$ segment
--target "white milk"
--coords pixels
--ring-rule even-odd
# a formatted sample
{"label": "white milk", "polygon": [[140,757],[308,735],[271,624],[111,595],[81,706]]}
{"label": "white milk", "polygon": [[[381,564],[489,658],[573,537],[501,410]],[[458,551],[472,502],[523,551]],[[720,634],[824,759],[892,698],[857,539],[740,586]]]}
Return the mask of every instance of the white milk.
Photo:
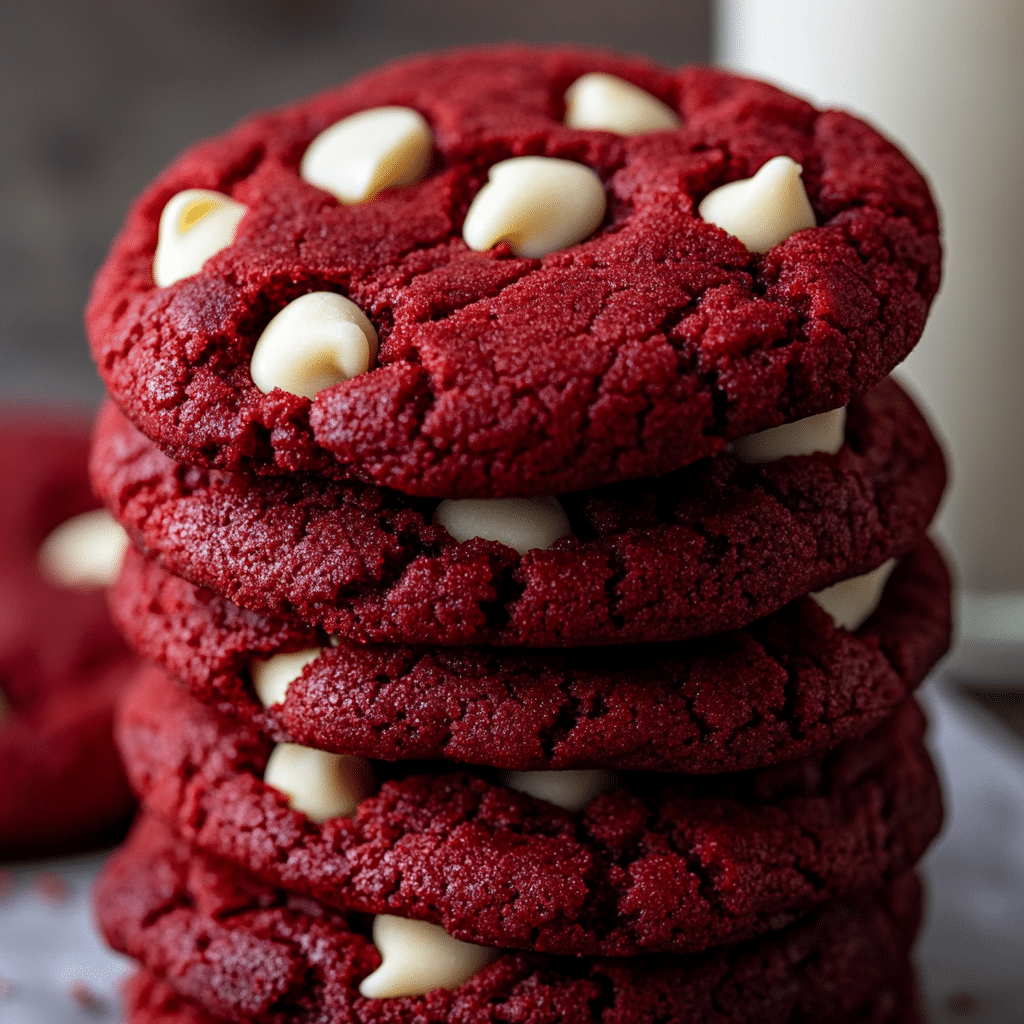
{"label": "white milk", "polygon": [[992,637],[996,634],[1024,639],[1024,379],[1024,4],[1018,0],[859,0],[845,4],[793,0],[718,0],[717,52],[720,64],[774,81],[822,105],[842,107],[865,116],[901,146],[927,172],[943,214],[945,252],[944,281],[920,345],[895,375],[921,397],[945,442],[953,469],[953,485],[939,518],[938,533],[953,557],[965,596],[962,609],[965,636]]}

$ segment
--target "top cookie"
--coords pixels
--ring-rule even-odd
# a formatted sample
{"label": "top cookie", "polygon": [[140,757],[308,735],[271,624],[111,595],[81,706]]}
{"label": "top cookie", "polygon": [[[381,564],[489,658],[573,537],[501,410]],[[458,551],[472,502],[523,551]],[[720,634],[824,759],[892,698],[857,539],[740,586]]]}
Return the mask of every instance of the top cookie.
{"label": "top cookie", "polygon": [[[890,143],[850,115],[815,108],[764,84],[701,68],[666,71],[644,62],[586,51],[497,48],[402,61],[302,104],[255,118],[182,156],[140,198],[96,281],[86,318],[94,355],[110,392],[138,426],[181,462],[267,473],[310,471],[371,482],[416,495],[454,497],[552,494],[667,472],[722,449],[729,439],[840,406],[881,379],[916,343],[938,284],[940,260],[936,212],[922,177]],[[722,185],[752,176],[780,155],[801,166],[784,163],[807,225],[777,244],[750,234],[703,200]],[[610,116],[607,101],[570,92],[569,123],[607,124],[617,131],[567,126],[566,91],[596,71],[640,87],[640,109],[658,114],[625,127]],[[405,109],[383,121],[341,125],[342,141],[324,132],[346,117],[382,107]],[[211,190],[220,196],[179,197],[189,189]],[[509,166],[501,161],[528,156],[543,159]],[[727,224],[760,253],[711,221]]]}

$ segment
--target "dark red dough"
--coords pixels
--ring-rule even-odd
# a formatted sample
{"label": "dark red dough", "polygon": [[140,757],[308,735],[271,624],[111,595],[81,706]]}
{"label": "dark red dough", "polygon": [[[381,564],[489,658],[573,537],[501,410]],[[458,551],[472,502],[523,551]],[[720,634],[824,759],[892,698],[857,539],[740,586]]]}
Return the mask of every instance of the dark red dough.
{"label": "dark red dough", "polygon": [[747,467],[725,454],[669,476],[563,498],[575,535],[521,557],[502,544],[476,539],[460,544],[430,522],[434,503],[406,499],[394,492],[303,477],[260,480],[175,465],[109,406],[100,416],[92,459],[93,484],[139,545],[171,571],[253,610],[298,618],[350,639],[400,643],[564,646],[677,640],[741,627],[801,595],[910,551],[931,520],[946,481],[942,454],[926,423],[905,394],[889,380],[849,406],[847,443],[836,456],[821,453]]}
{"label": "dark red dough", "polygon": [[[325,1021],[481,1024],[502,1021],[571,1024],[598,1021],[661,1024],[718,1021],[776,1022],[843,1019],[882,989],[895,985],[906,970],[906,953],[920,917],[920,887],[912,875],[901,879],[885,892],[859,902],[834,905],[780,933],[749,944],[703,956],[650,955],[627,959],[587,959],[506,953],[452,993],[440,989],[421,997],[367,1000],[357,995],[358,982],[380,962],[367,936],[368,921],[353,919],[257,883],[222,862],[196,855],[156,822],[143,818],[126,846],[108,862],[97,886],[96,901],[101,928],[113,947],[135,957],[181,997],[192,999],[210,1013],[235,1021],[287,1022]],[[152,1001],[166,1000],[170,993],[149,987]]]}
{"label": "dark red dough", "polygon": [[[807,596],[741,631],[669,645],[536,652],[489,648],[428,648],[364,645],[344,640],[334,648],[318,629],[246,611],[171,574],[132,550],[110,596],[115,620],[139,653],[163,666],[197,698],[258,725],[277,739],[385,760],[429,758],[515,769],[612,768],[706,773],[752,768],[823,750],[873,729],[920,682],[949,645],[950,591],[946,570],[934,546],[925,539],[898,565],[875,616],[854,635],[840,628]],[[325,654],[290,686],[285,703],[265,712],[249,683],[250,659],[320,645]]]}
{"label": "dark red dough", "polygon": [[[141,971],[131,976],[125,987],[126,1021],[130,1024],[217,1024],[221,1019],[210,1016],[196,1004],[177,995],[166,983]],[[879,988],[870,1000],[851,1014],[829,1017],[830,1024],[924,1024],[918,1008],[916,989],[911,966],[908,960],[905,978]],[[530,1020],[552,1020],[552,1024],[577,1020],[584,1024],[595,1022],[633,1022],[645,1018],[626,1007],[608,1008],[602,1012],[591,1003],[587,1014],[576,1018],[564,1016],[565,1006],[558,1007],[556,1012],[564,1015],[554,1018],[531,1016]],[[695,1017],[692,1005],[686,1007],[686,1016],[679,1018],[657,1016],[658,1024],[699,1024],[703,1021],[725,1024],[746,1019],[733,1013],[731,1017],[713,1004],[705,1007],[703,1016]],[[771,1009],[775,1016],[756,1016],[752,1019],[759,1024],[776,1020],[792,1024],[823,1024],[818,1008],[796,1011],[787,1016],[784,1003]],[[508,1021],[501,1005],[481,1007],[479,1020],[489,1022]],[[362,1018],[369,1024],[397,1019],[378,1014]],[[234,1018],[250,1024],[253,1018]],[[805,995],[800,998],[805,1004],[810,1001]]]}
{"label": "dark red dough", "polygon": [[[378,483],[411,494],[454,497],[560,493],[667,472],[722,449],[724,440],[844,404],[885,376],[917,342],[941,275],[937,215],[923,177],[887,140],[850,115],[814,108],[765,84],[694,66],[673,72],[605,53],[511,47],[459,52],[399,62],[290,109],[258,116],[183,155],[139,198],[96,281],[86,317],[93,353],[110,393],[144,431],[181,462],[275,473],[311,470]],[[461,240],[463,217],[492,163],[526,153],[562,157],[589,164],[607,184],[608,216],[592,239],[538,261],[513,258],[506,246],[475,254]],[[252,383],[248,366],[255,341],[272,316],[291,300],[314,289],[344,293],[368,313],[382,339],[377,369],[307,400],[276,391],[264,397]],[[317,133],[349,113],[386,104],[411,105],[431,122],[437,145],[432,173],[421,183],[348,208],[298,177],[299,159]],[[749,175],[779,153],[798,160],[818,223],[760,257],[696,215],[696,205],[712,188]],[[221,190],[250,207],[235,244],[211,259],[198,275],[161,290],[150,276],[160,213],[172,194],[192,186]],[[680,130],[629,138],[563,127],[563,92],[580,74],[604,70],[639,84],[681,111]]]}
{"label": "dark red dough", "polygon": [[284,797],[261,781],[272,745],[258,730],[221,718],[177,689],[158,669],[145,669],[123,704],[117,736],[133,786],[147,808],[170,822],[184,838],[272,883],[338,907],[433,920],[466,941],[541,951],[625,956],[645,950],[695,951],[747,938],[782,925],[830,899],[863,893],[911,867],[938,830],[941,818],[938,782],[922,744],[923,716],[911,701],[866,738],[844,744],[822,761],[809,759],[751,773],[718,776],[626,775],[623,788],[574,814],[487,781],[487,776],[444,768],[383,783],[379,794],[363,801],[356,817],[316,824],[288,808]]}
{"label": "dark red dough", "polygon": [[56,589],[44,581],[37,570],[37,550],[49,532],[63,521],[97,506],[87,480],[88,424],[41,413],[0,412],[0,692],[10,707],[10,718],[0,723],[0,858],[64,852],[110,841],[127,823],[134,804],[114,747],[112,726],[113,706],[137,664],[110,622],[103,592]]}
{"label": "dark red dough", "polygon": [[[131,977],[125,987],[126,1021],[130,1024],[218,1024],[220,1019],[211,1016],[194,1003],[178,996],[170,986],[141,971]],[[849,1015],[829,1017],[830,1024],[924,1024],[918,1008],[912,969],[908,961],[906,978],[878,989],[869,1002]],[[553,1019],[533,1016],[529,1020],[578,1021],[582,1024],[632,1022],[645,1018],[625,1007],[600,1010],[591,1003],[588,1014],[577,1018],[562,1016]],[[734,1013],[731,1017],[712,1004],[703,1006],[704,1016],[693,1017],[693,1006],[686,1006],[686,1016],[679,1018],[657,1016],[658,1024],[699,1024],[703,1021],[725,1024],[746,1019]],[[792,1024],[822,1024],[818,1008],[788,1015],[783,1007],[772,1007],[777,1016],[756,1016],[752,1019],[759,1024],[776,1020]],[[480,1020],[490,1022],[507,1021],[507,1015],[500,1005],[481,1007]],[[369,1024],[397,1019],[378,1014],[362,1018]],[[253,1018],[234,1018],[250,1024]],[[565,1007],[559,1006],[557,1012],[564,1015]]]}

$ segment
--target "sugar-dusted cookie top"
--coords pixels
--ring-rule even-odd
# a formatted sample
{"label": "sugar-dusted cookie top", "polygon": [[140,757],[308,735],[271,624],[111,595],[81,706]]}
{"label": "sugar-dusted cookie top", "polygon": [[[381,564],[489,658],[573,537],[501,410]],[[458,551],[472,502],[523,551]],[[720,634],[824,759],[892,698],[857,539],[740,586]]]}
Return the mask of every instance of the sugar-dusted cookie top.
{"label": "sugar-dusted cookie top", "polygon": [[641,61],[588,51],[496,48],[451,53],[398,62],[292,108],[258,116],[183,155],[139,198],[97,279],[86,316],[93,352],[109,390],[135,423],[167,452],[188,463],[274,474],[310,470],[436,497],[548,495],[667,472],[722,449],[727,440],[845,404],[887,374],[917,342],[940,276],[937,214],[921,174],[879,133],[847,114],[816,109],[772,87],[700,67],[667,71]]}

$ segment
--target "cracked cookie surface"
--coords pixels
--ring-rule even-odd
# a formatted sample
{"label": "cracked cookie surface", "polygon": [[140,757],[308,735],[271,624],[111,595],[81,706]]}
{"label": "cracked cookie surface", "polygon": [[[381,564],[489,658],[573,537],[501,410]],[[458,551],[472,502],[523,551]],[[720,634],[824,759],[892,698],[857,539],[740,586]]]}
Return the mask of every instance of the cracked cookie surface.
{"label": "cracked cookie surface", "polygon": [[[710,993],[702,998],[697,993],[704,979],[696,983],[677,1011],[660,1009],[653,1014],[631,1002],[631,1009],[588,1000],[587,1006],[567,1007],[564,1003],[552,1008],[549,1015],[533,1013],[530,1019],[541,1024],[644,1024],[649,1021],[659,1024],[783,1024],[819,1024],[823,1012],[814,982],[803,981],[799,970],[795,975],[796,985],[791,989],[799,1005],[793,1006],[793,995],[775,1001],[770,1009],[765,1007],[765,986],[755,987],[757,1006],[731,1006],[732,1015],[727,1017]],[[830,1024],[923,1024],[912,962],[907,958],[899,963],[904,975],[889,984],[877,984],[871,998],[851,1013],[844,1012],[850,994],[828,999]],[[220,1018],[213,1017],[194,1002],[178,995],[168,984],[140,970],[125,985],[126,1021],[130,1024],[223,1024]],[[508,1021],[501,996],[483,1001],[476,1014],[458,1018],[477,1024],[497,1024]],[[405,1005],[354,1019],[369,1024],[400,1024],[407,1019]],[[427,1012],[417,1007],[415,1024],[447,1024],[450,1018],[446,1001]],[[724,973],[719,976],[723,986],[734,992],[737,983]],[[231,1018],[241,1024],[255,1024],[254,1018]],[[860,994],[859,983],[865,976],[860,968],[854,994]],[[877,948],[887,951],[889,944],[885,938]],[[872,968],[866,977],[876,978]],[[588,990],[581,987],[581,996]],[[852,926],[860,931],[858,922]]]}
{"label": "cracked cookie surface", "polygon": [[[266,473],[310,471],[371,482],[415,495],[457,497],[563,493],[668,472],[723,449],[726,440],[845,404],[883,378],[916,344],[940,279],[938,218],[924,179],[896,148],[852,115],[815,108],[768,85],[693,66],[674,71],[604,53],[510,47],[423,57],[394,64],[286,110],[257,116],[182,156],[139,198],[96,280],[86,316],[93,355],[109,391],[141,429],[181,462]],[[538,260],[516,258],[507,245],[476,253],[462,241],[462,219],[493,163],[522,154],[568,159],[592,168],[606,187],[607,215],[591,238]],[[283,306],[309,291],[342,292],[369,316],[381,340],[377,367],[307,399],[276,390],[264,395],[252,382],[248,363],[260,332]],[[341,117],[384,104],[410,107],[426,116],[434,139],[433,163],[424,181],[349,207],[301,179],[298,165],[313,138]],[[798,162],[817,223],[759,256],[695,213],[701,198],[721,184],[748,176],[779,154]],[[207,261],[198,274],[161,289],[152,280],[160,213],[173,194],[195,187],[223,192],[248,208],[234,243]],[[625,78],[667,103],[682,117],[678,129],[630,137],[565,128],[563,93],[579,76],[598,70]]]}
{"label": "cracked cookie surface", "polygon": [[[949,579],[937,551],[926,539],[900,561],[872,618],[856,634],[838,628],[809,596],[737,632],[674,644],[543,652],[492,648],[436,648],[332,642],[320,629],[244,610],[167,572],[132,550],[110,597],[115,620],[139,653],[162,666],[200,700],[252,722],[281,741],[384,760],[438,759],[510,769],[609,768],[710,773],[757,767],[822,750],[874,728],[921,681],[948,646],[950,630]],[[284,702],[265,711],[248,682],[251,659],[317,646],[323,653],[289,687]]]}
{"label": "cracked cookie surface", "polygon": [[490,782],[486,771],[460,771],[444,765],[411,776],[407,765],[376,768],[399,773],[361,803],[354,818],[332,818],[320,826],[289,808],[286,797],[261,781],[273,744],[261,731],[220,717],[179,690],[159,669],[145,669],[123,704],[117,736],[130,778],[144,805],[197,847],[231,860],[270,883],[342,908],[431,920],[466,942],[551,952],[626,956],[649,950],[694,951],[742,940],[780,926],[828,900],[862,894],[912,867],[942,821],[938,782],[922,741],[924,718],[911,700],[867,737],[846,742],[824,758],[810,758],[756,771],[717,776],[629,774],[617,791],[598,797],[576,814]]}
{"label": "cracked cookie surface", "polygon": [[[138,978],[129,990],[136,1023],[171,1019],[183,1024],[207,1024],[209,1017],[184,1013],[189,998],[215,1018],[269,1024],[341,1020],[371,1024],[485,1024],[526,1019],[542,1024],[685,1024],[741,1022],[775,1024],[817,1020],[886,1021],[887,1016],[856,1016],[864,1003],[884,1012],[887,1003],[875,996],[905,986],[907,952],[920,916],[920,885],[907,875],[872,897],[832,905],[782,931],[736,947],[696,956],[648,955],[626,959],[586,959],[508,952],[452,992],[439,989],[421,997],[369,1000],[358,996],[357,983],[380,963],[377,951],[366,936],[367,924],[261,884],[220,861],[192,852],[158,823],[146,817],[137,826],[127,845],[107,862],[96,893],[101,928],[112,946],[139,959],[156,978]],[[152,1016],[160,1009],[182,1016]]]}
{"label": "cracked cookie surface", "polygon": [[659,478],[561,497],[574,535],[521,556],[502,544],[477,538],[459,543],[431,520],[434,504],[363,484],[342,484],[307,475],[262,479],[178,465],[165,456],[110,405],[98,421],[92,464],[93,484],[138,546],[170,570],[246,608],[293,617],[353,640],[425,644],[488,644],[555,647],[670,641],[742,627],[806,593],[868,570],[913,548],[933,516],[946,481],[942,454],[923,417],[894,382],[887,381],[849,405],[844,445],[836,455],[822,453],[745,466],[727,453]]}

